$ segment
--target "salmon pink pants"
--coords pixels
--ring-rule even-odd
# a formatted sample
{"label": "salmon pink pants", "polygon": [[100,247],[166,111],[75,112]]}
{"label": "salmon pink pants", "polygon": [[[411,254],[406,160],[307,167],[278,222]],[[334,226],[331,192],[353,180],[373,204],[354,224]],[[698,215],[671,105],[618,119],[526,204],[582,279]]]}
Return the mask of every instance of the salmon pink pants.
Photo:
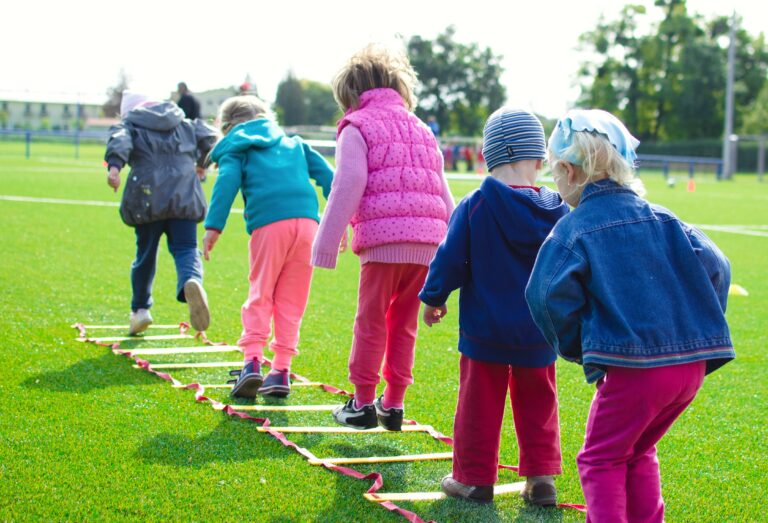
{"label": "salmon pink pants", "polygon": [[269,348],[275,353],[272,364],[274,369],[289,370],[292,358],[298,353],[299,330],[308,299],[312,275],[311,250],[318,223],[311,219],[298,218],[278,221],[256,229],[252,232],[249,244],[250,260],[249,283],[249,295],[241,310],[243,330],[238,345],[243,349],[246,362],[255,359],[263,362],[263,351],[271,332],[271,325],[274,320],[274,336]]}

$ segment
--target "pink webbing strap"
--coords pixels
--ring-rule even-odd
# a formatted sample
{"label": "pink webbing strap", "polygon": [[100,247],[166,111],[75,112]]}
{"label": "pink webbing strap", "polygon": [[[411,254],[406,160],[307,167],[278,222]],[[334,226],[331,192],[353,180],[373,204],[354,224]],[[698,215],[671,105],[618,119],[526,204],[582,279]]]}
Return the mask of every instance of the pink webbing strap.
{"label": "pink webbing strap", "polygon": [[[206,396],[204,387],[198,383],[184,384],[175,379],[170,374],[152,369],[150,362],[132,354],[130,350],[121,350],[119,343],[107,344],[88,338],[84,324],[78,322],[72,326],[80,331],[80,335],[87,342],[110,348],[116,353],[132,359],[142,369],[171,383],[176,387],[195,391],[195,400],[199,402],[209,402],[215,410],[220,410],[230,416],[235,416],[261,425],[267,433],[285,446],[291,448],[307,459],[316,459],[312,453],[287,438],[284,433],[269,429],[270,423],[269,418],[258,418],[234,409],[229,405],[220,402]],[[366,475],[351,468],[323,462],[322,467],[359,480],[374,480],[367,493],[374,494],[383,487],[383,476],[378,472],[373,472]],[[390,501],[385,501],[378,504],[388,510],[402,516],[411,523],[427,523],[415,513],[402,508]],[[425,431],[435,439],[452,446],[454,441],[449,437],[431,428]],[[338,395],[353,396],[350,392],[325,384],[320,384],[321,388],[327,392]],[[205,345],[225,345],[225,342],[212,342],[206,337],[204,332],[198,332],[196,338],[201,340]],[[574,509],[586,513],[586,505],[561,503],[557,507]],[[295,373],[291,373],[291,379],[308,383],[308,379]],[[189,329],[189,325],[185,322],[181,322],[179,326],[181,334],[185,334]],[[518,470],[517,466],[499,464],[499,469]],[[415,420],[404,420],[404,423],[412,425],[417,424]]]}

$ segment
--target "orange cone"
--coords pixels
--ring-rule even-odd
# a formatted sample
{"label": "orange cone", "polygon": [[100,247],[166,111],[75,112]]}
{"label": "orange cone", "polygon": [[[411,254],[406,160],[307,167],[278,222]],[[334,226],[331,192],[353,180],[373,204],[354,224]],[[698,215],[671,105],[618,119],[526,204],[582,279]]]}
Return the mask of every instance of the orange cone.
{"label": "orange cone", "polygon": [[690,192],[694,192],[696,188],[695,182],[693,178],[689,178],[687,186],[687,191]]}

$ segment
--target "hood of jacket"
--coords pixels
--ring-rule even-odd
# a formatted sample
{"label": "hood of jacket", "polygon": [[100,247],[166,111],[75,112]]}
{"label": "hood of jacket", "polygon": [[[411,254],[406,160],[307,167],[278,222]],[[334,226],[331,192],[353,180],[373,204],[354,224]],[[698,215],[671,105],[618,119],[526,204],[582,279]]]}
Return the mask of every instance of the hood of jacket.
{"label": "hood of jacket", "polygon": [[141,107],[131,110],[125,118],[126,121],[136,126],[158,131],[167,131],[173,129],[179,125],[184,118],[184,113],[174,102],[164,102],[154,105]]}
{"label": "hood of jacket", "polygon": [[553,223],[568,212],[568,206],[556,192],[546,187],[541,187],[538,192],[534,188],[514,189],[490,176],[483,181],[479,190],[484,198],[499,229],[505,240],[519,249],[523,247],[531,250],[534,255],[551,231]]}
{"label": "hood of jacket", "polygon": [[230,132],[220,140],[211,153],[212,160],[216,162],[226,154],[237,153],[253,147],[260,148],[268,148],[278,143],[285,135],[284,131],[274,121],[265,118],[261,118],[239,124],[232,128]]}

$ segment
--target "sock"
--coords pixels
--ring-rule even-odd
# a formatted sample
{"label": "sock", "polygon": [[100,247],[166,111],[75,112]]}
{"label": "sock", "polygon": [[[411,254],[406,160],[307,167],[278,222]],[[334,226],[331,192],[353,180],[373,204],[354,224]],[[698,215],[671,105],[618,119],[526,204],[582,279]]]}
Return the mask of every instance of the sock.
{"label": "sock", "polygon": [[273,370],[286,371],[290,371],[291,363],[293,355],[289,353],[280,351],[281,352],[275,352],[272,361],[271,369]]}
{"label": "sock", "polygon": [[389,409],[393,408],[400,409],[404,409],[404,399],[408,385],[395,385],[387,384],[383,394],[382,405],[385,409]]}
{"label": "sock", "polygon": [[361,408],[366,405],[370,405],[374,402],[376,395],[376,385],[355,385],[355,408]]}

